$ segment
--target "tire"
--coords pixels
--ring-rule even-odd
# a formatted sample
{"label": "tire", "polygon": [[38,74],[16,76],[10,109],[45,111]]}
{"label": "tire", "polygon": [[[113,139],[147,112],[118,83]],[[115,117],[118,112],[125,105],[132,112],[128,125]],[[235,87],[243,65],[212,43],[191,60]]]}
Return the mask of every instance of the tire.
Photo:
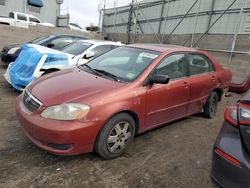
{"label": "tire", "polygon": [[204,104],[203,115],[206,117],[211,119],[215,117],[217,111],[218,101],[218,94],[215,92],[213,92],[208,98],[208,99],[205,105]]}
{"label": "tire", "polygon": [[133,119],[129,114],[125,113],[120,113],[111,118],[104,126],[99,133],[95,144],[95,150],[99,155],[105,159],[112,159],[122,155],[126,150],[131,143],[132,143],[135,133],[135,123]]}

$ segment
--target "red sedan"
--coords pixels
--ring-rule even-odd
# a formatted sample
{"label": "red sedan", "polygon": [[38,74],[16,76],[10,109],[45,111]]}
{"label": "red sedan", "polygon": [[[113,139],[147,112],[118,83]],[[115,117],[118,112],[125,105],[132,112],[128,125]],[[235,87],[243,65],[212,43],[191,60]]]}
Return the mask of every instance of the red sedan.
{"label": "red sedan", "polygon": [[137,44],[118,48],[98,57],[86,64],[70,70],[60,71],[43,77],[33,82],[18,98],[16,108],[17,116],[27,137],[39,147],[56,154],[76,154],[95,151],[105,159],[110,159],[122,155],[132,142],[135,135],[163,125],[169,122],[194,114],[203,112],[205,116],[211,118],[215,116],[218,103],[229,86],[231,79],[231,71],[223,68],[212,56],[205,52],[190,48],[162,45],[141,45]]}

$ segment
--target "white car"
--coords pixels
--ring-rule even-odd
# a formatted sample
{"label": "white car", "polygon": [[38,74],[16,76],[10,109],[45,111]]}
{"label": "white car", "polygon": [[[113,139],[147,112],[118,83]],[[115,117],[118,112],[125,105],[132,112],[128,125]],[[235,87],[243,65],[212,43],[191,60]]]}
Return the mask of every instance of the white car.
{"label": "white car", "polygon": [[23,46],[20,54],[14,63],[10,63],[4,76],[7,81],[17,90],[23,90],[30,82],[39,77],[45,74],[56,71],[61,70],[68,69],[80,65],[84,64],[94,58],[124,44],[120,42],[103,41],[95,40],[80,40],[70,44],[64,48],[60,51],[34,44],[26,44]]}
{"label": "white car", "polygon": [[54,27],[54,25],[50,23],[44,22],[35,17],[35,16],[23,13],[17,12],[10,12],[9,15],[9,17],[0,17],[0,24],[8,25],[13,26],[25,28],[27,28],[31,25],[41,25],[50,27]]}

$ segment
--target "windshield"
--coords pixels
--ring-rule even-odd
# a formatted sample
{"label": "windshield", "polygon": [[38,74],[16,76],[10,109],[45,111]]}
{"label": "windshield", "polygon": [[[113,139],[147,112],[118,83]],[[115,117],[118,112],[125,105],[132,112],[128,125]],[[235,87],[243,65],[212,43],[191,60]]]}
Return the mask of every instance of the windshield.
{"label": "windshield", "polygon": [[80,68],[85,70],[90,69],[100,72],[105,72],[107,76],[108,75],[107,73],[111,74],[119,80],[127,82],[131,82],[135,80],[153,61],[156,57],[157,58],[160,53],[160,52],[149,50],[136,48],[124,47],[120,47],[105,53],[105,54],[98,57],[91,61],[86,65],[83,65],[78,68]]}
{"label": "windshield", "polygon": [[92,44],[85,42],[78,41],[73,43],[72,43],[68,45],[60,51],[62,51],[66,53],[72,54],[73,55],[77,55],[81,54],[89,48]]}
{"label": "windshield", "polygon": [[38,38],[31,41],[28,43],[36,44],[40,45],[52,37],[50,36],[43,36],[45,37]]}

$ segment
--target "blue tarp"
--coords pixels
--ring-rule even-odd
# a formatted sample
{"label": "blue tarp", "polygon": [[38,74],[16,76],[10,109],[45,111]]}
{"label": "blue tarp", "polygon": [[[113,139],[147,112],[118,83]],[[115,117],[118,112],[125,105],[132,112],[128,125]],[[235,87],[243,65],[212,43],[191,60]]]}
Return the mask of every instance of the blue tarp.
{"label": "blue tarp", "polygon": [[13,63],[9,65],[8,70],[10,81],[12,86],[17,89],[20,89],[26,86],[34,79],[36,79],[32,76],[33,74],[35,69],[43,54],[42,54],[37,50],[34,48],[29,48],[27,44],[23,45],[21,52],[18,57]]}
{"label": "blue tarp", "polygon": [[28,4],[34,6],[39,7],[43,7],[43,0],[28,0]]}
{"label": "blue tarp", "polygon": [[24,44],[22,48],[21,52],[15,62],[11,63],[8,68],[8,73],[9,80],[12,86],[17,89],[19,90],[26,87],[32,80],[37,79],[33,75],[38,64],[42,57],[46,54],[47,56],[46,60],[44,62],[43,66],[50,65],[68,65],[68,56],[65,54],[45,53],[38,52],[40,51],[34,47],[27,45],[29,44]]}

